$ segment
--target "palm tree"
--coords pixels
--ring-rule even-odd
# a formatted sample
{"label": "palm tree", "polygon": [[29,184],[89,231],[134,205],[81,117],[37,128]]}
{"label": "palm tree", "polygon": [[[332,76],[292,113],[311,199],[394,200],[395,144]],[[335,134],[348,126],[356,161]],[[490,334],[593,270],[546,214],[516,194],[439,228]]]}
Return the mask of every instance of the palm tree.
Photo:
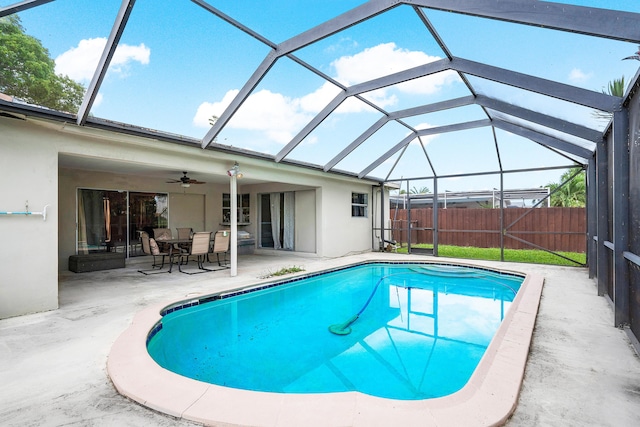
{"label": "palm tree", "polygon": [[[623,75],[620,79],[614,79],[613,81],[609,82],[608,89],[608,94],[614,96],[621,97],[624,95],[625,85],[625,80]],[[605,93],[604,90],[603,93]]]}
{"label": "palm tree", "polygon": [[414,187],[411,188],[410,193],[413,194],[426,194],[430,192],[430,191],[428,187],[422,187],[418,188],[414,186]]}
{"label": "palm tree", "polygon": [[549,188],[551,193],[551,206],[556,207],[585,207],[586,203],[586,184],[585,177],[586,175],[584,170],[572,177],[576,171],[575,169],[570,169],[561,175],[559,183],[551,183],[547,185]]}
{"label": "palm tree", "polygon": [[[607,90],[608,91],[602,90],[602,93],[607,94],[612,96],[623,97],[625,88],[625,79],[623,75],[620,79],[615,79],[609,82]],[[609,122],[611,120],[612,114],[607,112],[603,112],[599,110],[593,110],[593,116],[597,119]]]}

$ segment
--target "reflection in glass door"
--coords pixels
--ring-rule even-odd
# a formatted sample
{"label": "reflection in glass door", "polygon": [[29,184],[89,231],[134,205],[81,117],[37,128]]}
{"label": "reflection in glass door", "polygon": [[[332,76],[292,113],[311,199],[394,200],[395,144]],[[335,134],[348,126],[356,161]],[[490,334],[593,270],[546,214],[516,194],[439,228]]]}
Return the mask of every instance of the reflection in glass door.
{"label": "reflection in glass door", "polygon": [[141,255],[139,231],[143,230],[152,232],[153,228],[168,228],[168,195],[153,193],[129,193],[122,191],[79,189],[77,205],[77,238],[78,254],[84,254],[98,252],[123,252],[129,256]]}
{"label": "reflection in glass door", "polygon": [[131,251],[130,256],[146,255],[141,250],[141,246],[140,231],[146,231],[150,236],[154,236],[153,231],[154,228],[168,228],[168,195],[155,193],[137,193],[131,192],[129,196],[130,202],[130,206],[129,236],[131,243]]}
{"label": "reflection in glass door", "polygon": [[281,193],[259,194],[260,206],[260,247],[277,249],[294,250],[294,192],[285,192]]}
{"label": "reflection in glass door", "polygon": [[78,252],[82,254],[111,251],[126,252],[127,238],[127,197],[126,192],[79,189],[78,194]]}

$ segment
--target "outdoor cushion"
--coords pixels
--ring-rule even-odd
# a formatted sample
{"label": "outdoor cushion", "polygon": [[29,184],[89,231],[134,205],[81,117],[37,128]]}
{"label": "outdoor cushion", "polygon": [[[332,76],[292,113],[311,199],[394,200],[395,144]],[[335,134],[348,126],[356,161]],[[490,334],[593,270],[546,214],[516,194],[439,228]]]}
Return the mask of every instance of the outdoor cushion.
{"label": "outdoor cushion", "polygon": [[150,238],[149,240],[149,244],[151,251],[152,255],[160,255],[160,251],[155,239],[154,238]]}

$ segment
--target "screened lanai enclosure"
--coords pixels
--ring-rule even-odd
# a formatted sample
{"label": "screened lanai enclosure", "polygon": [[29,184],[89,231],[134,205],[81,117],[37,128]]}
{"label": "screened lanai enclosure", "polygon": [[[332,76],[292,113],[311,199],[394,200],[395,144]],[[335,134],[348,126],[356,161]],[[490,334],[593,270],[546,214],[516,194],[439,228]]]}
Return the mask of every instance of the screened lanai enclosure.
{"label": "screened lanai enclosure", "polygon": [[[0,15],[3,41],[23,33],[41,42],[57,75],[66,78],[40,91],[61,90],[67,102],[52,104],[25,88],[25,81],[14,76],[30,67],[2,43],[0,111],[6,116],[39,117],[212,151],[230,153],[350,177],[392,188],[426,188],[430,194],[488,189],[501,194],[512,189],[545,187],[570,167],[587,170],[587,262],[590,276],[597,278],[597,292],[609,298],[615,310],[615,326],[627,326],[640,337],[640,102],[637,95],[640,33],[640,4],[636,1],[575,0],[561,3],[525,0],[304,1],[214,1],[195,0],[149,1],[0,0]],[[389,236],[388,219],[383,206],[371,207],[376,232]],[[438,208],[433,210],[436,233]]]}

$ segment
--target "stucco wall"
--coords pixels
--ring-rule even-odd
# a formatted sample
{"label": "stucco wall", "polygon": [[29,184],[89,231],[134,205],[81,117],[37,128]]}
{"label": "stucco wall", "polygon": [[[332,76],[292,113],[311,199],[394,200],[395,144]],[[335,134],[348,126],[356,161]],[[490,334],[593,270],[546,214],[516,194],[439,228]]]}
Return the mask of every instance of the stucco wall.
{"label": "stucco wall", "polygon": [[[299,195],[296,205],[297,244],[301,251],[315,253],[319,256],[334,257],[372,249],[371,224],[372,215],[379,215],[372,209],[371,184],[351,178],[326,174],[315,170],[187,146],[84,128],[73,125],[37,119],[24,120],[0,117],[0,169],[4,173],[0,185],[0,211],[22,211],[27,200],[31,211],[41,211],[44,205],[49,204],[47,222],[36,216],[0,216],[0,303],[0,318],[53,309],[58,307],[58,272],[68,270],[68,256],[76,253],[76,196],[78,188],[170,193],[170,203],[192,200],[184,194],[198,195],[198,212],[204,202],[204,212],[200,212],[194,228],[199,228],[204,214],[204,228],[213,231],[222,228],[222,193],[229,193],[229,181],[226,172],[234,161],[240,161],[245,178],[239,181],[238,193],[249,193],[251,200],[251,225],[244,228],[255,235],[258,229],[257,197],[259,193],[293,191]],[[171,175],[182,169],[217,178],[204,185],[193,185],[184,191],[179,185],[165,183]],[[351,218],[351,192],[369,193],[369,215],[365,218]],[[190,219],[182,215],[190,209],[170,211],[170,227],[187,226]],[[139,173],[119,173],[113,162],[140,167]],[[71,157],[76,161],[73,167],[58,162]],[[95,159],[100,159],[100,167],[95,169]]]}
{"label": "stucco wall", "polygon": [[58,308],[57,244],[58,238],[58,181],[56,148],[48,134],[42,129],[30,129],[25,122],[0,116],[0,170],[2,174],[0,181],[0,211],[24,211],[27,200],[31,211],[42,211],[45,205],[49,205],[45,222],[42,216],[0,215],[0,318],[9,317]]}
{"label": "stucco wall", "polygon": [[295,193],[295,221],[296,226],[295,235],[295,245],[296,251],[314,253],[316,252],[317,239],[316,218],[316,190],[306,190],[304,191],[299,191]]}
{"label": "stucco wall", "polygon": [[[345,183],[330,181],[323,186],[322,201],[320,205],[319,219],[323,232],[319,235],[319,239],[324,249],[324,255],[330,257],[343,256],[347,254],[369,250],[372,248],[371,230],[372,224],[371,193],[371,186],[354,183]],[[351,217],[351,206],[352,192],[364,193],[368,194],[369,208],[367,217]]]}
{"label": "stucco wall", "polygon": [[[315,237],[316,253],[321,256],[330,257],[343,256],[350,253],[372,250],[371,229],[371,184],[357,181],[337,178],[330,176],[319,177],[306,175],[303,171],[299,173],[287,173],[286,177],[291,183],[277,182],[285,177],[280,173],[268,177],[276,182],[248,186],[244,187],[243,192],[250,192],[252,196],[252,206],[257,206],[257,195],[263,193],[292,191],[296,192],[296,212],[305,216],[296,216],[296,239],[304,236],[311,237],[311,217],[308,210],[315,208]],[[369,195],[369,215],[365,218],[355,218],[351,216],[351,200],[352,192],[365,193]],[[304,193],[313,186],[315,195],[315,205],[308,204],[310,195]],[[308,239],[300,249],[304,252],[311,252]],[[252,209],[252,224],[257,224],[257,209]],[[257,234],[257,228],[252,225],[251,232]],[[301,231],[303,226],[306,231]]]}

